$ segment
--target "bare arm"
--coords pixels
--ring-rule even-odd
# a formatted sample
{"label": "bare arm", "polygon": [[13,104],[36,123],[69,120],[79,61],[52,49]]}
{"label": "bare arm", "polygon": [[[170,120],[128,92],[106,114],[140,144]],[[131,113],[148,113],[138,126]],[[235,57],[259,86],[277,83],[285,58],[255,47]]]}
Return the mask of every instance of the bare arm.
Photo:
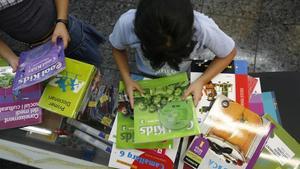
{"label": "bare arm", "polygon": [[4,41],[0,39],[0,57],[2,57],[10,64],[13,69],[13,73],[14,72],[17,70],[19,58],[17,56]]}
{"label": "bare arm", "polygon": [[210,80],[225,69],[232,61],[236,55],[237,51],[235,47],[231,52],[231,53],[226,56],[227,57],[221,58],[215,57],[204,73],[197,79],[197,83],[207,84]]}
{"label": "bare arm", "polygon": [[232,61],[236,55],[237,51],[235,47],[227,56],[223,58],[215,57],[204,73],[197,79],[193,82],[185,92],[183,96],[183,100],[184,99],[189,95],[192,94],[193,96],[194,104],[197,105],[200,100],[202,96],[202,90],[203,86],[209,82],[214,77],[225,69]]}
{"label": "bare arm", "polygon": [[112,50],[113,57],[120,71],[121,76],[125,84],[126,90],[126,92],[129,98],[130,103],[132,108],[134,107],[134,103],[133,92],[134,90],[138,90],[139,92],[143,92],[140,86],[135,81],[131,79],[130,74],[130,72],[128,62],[128,55],[126,50],[121,50],[114,48]]}
{"label": "bare arm", "polygon": [[[58,22],[55,27],[55,29],[52,36],[52,42],[55,43],[58,37],[60,37],[62,38],[64,43],[64,47],[67,48],[68,44],[68,43],[70,40],[70,38],[67,27],[64,23],[60,22]],[[57,19],[62,19],[67,20],[68,18],[68,8],[69,0],[55,0],[56,9],[57,13]]]}

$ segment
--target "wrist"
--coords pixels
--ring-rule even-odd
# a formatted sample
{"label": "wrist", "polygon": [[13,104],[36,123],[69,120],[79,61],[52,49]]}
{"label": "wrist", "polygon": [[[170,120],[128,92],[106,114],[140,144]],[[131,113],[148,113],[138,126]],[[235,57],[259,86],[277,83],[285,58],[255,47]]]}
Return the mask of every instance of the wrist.
{"label": "wrist", "polygon": [[196,83],[201,84],[199,85],[203,85],[206,84],[205,80],[201,77],[203,76],[200,76],[196,81]]}
{"label": "wrist", "polygon": [[69,19],[56,19],[55,25],[56,24],[63,24],[67,27],[65,28],[68,28],[68,23],[69,25],[68,20]]}

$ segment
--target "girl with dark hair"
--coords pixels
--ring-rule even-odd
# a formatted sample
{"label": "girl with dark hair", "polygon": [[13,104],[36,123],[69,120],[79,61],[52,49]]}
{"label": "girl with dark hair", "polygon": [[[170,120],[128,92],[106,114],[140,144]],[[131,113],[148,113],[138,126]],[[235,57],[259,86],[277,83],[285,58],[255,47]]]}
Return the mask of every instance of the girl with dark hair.
{"label": "girl with dark hair", "polygon": [[188,71],[192,59],[198,59],[200,53],[207,48],[211,50],[216,56],[202,76],[192,83],[183,95],[183,99],[192,93],[195,105],[198,103],[202,95],[202,89],[204,85],[210,81],[213,77],[219,73],[232,61],[236,54],[235,42],[219,28],[212,19],[203,14],[193,10],[192,3],[188,0],[140,0],[137,10],[133,9],[128,11],[121,16],[115,25],[113,32],[109,35],[109,40],[113,47],[113,56],[120,70],[121,75],[126,87],[126,91],[129,97],[132,108],[133,106],[133,90],[143,91],[135,81],[130,78],[127,54],[126,48],[136,48],[136,56],[135,54],[137,68],[142,72],[153,76],[164,76],[184,71]]}

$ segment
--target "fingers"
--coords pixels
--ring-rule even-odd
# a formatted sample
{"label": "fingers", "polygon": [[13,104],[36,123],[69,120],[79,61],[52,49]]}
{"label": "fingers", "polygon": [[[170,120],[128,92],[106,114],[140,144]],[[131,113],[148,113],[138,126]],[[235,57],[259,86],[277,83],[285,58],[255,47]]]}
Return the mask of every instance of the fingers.
{"label": "fingers", "polygon": [[14,74],[17,70],[18,66],[16,65],[12,65],[13,72]]}
{"label": "fingers", "polygon": [[193,101],[195,106],[197,106],[197,105],[200,100],[202,96],[202,92],[198,92],[191,90],[193,89],[189,87],[184,93],[182,97],[183,101],[184,100],[190,95],[193,95]]}
{"label": "fingers", "polygon": [[199,94],[196,94],[193,96],[194,104],[197,108],[197,106],[202,96],[200,92]]}
{"label": "fingers", "polygon": [[184,101],[191,93],[191,88],[190,87],[186,90],[185,91],[183,95],[182,98]]}
{"label": "fingers", "polygon": [[137,84],[136,83],[135,89],[138,90],[142,95],[144,93],[143,89]]}
{"label": "fingers", "polygon": [[64,47],[65,50],[68,46],[68,40],[69,42],[68,37],[64,36],[63,36],[62,36]]}
{"label": "fingers", "polygon": [[52,43],[56,43],[58,36],[58,34],[54,33],[53,34],[51,40]]}
{"label": "fingers", "polygon": [[134,109],[134,102],[133,91],[131,90],[129,90],[127,94],[128,94],[130,104],[132,109]]}

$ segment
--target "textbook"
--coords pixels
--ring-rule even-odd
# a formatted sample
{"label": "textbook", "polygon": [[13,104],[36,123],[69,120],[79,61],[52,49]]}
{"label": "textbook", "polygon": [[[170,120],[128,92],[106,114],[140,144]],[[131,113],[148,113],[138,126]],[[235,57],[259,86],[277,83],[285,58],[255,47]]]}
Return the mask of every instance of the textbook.
{"label": "textbook", "polygon": [[172,148],[173,144],[173,140],[169,140],[156,142],[142,143],[134,143],[134,120],[128,116],[123,115],[125,114],[119,113],[118,112],[117,125],[116,143],[116,147],[122,149],[160,149],[165,148],[169,149]]}
{"label": "textbook", "polygon": [[133,169],[131,168],[140,169],[169,169],[174,168],[174,164],[179,146],[179,143],[180,139],[175,139],[174,141],[174,145],[172,149],[153,149],[155,150],[147,149],[118,149],[114,143],[112,149],[112,150],[109,162],[109,167],[127,169]]}
{"label": "textbook", "polygon": [[[199,134],[200,131],[193,102],[192,96],[188,96],[186,100],[182,100],[181,98],[185,89],[188,87],[189,83],[188,78],[186,73],[180,73],[175,75],[149,80],[145,80],[137,81],[144,91],[142,95],[138,92],[134,92],[134,97],[135,101],[134,108],[134,142],[139,143],[154,142],[167,140],[187,136]],[[123,85],[121,85],[119,90],[122,90]]]}
{"label": "textbook", "polygon": [[14,80],[13,87],[13,91],[17,91],[20,89],[36,84],[45,80],[57,74],[62,71],[65,67],[65,57],[63,43],[60,38],[55,45],[50,41],[44,44],[30,50],[20,53],[19,66]]}
{"label": "textbook", "polygon": [[39,106],[45,109],[58,114],[71,118],[76,118],[78,112],[81,108],[83,98],[84,98],[87,91],[96,72],[95,66],[75,60],[74,59],[66,58],[66,69],[51,79],[46,86],[41,98],[39,102]]}
{"label": "textbook", "polygon": [[[203,86],[203,94],[201,99],[197,105],[196,110],[199,124],[201,123],[206,115],[209,111],[215,100],[218,95],[223,95],[229,98],[242,104],[243,106],[248,107],[249,105],[248,83],[247,66],[247,62],[242,60],[235,60],[229,64],[221,73],[217,75],[209,82]],[[191,64],[191,68],[190,79],[191,83],[201,76],[206,69],[210,65],[211,60],[194,60]]]}
{"label": "textbook", "polygon": [[0,67],[0,129],[15,128],[34,124],[38,124],[42,122],[42,110],[38,107],[38,102],[41,95],[41,87],[39,83],[35,85],[21,89],[18,96],[13,96],[12,86],[12,82],[14,77],[14,73],[12,73],[12,68],[8,66]]}
{"label": "textbook", "polygon": [[184,159],[185,162],[193,168],[203,169],[204,168],[241,168],[252,169],[261,152],[274,127],[273,123],[266,118],[260,116],[246,108],[224,96],[220,95],[216,100],[207,116],[201,125],[201,135],[195,137],[188,150]]}
{"label": "textbook", "polygon": [[296,169],[300,168],[300,148],[299,144],[285,129],[268,114],[267,113],[264,117],[269,120],[276,126],[270,135],[270,137],[267,142],[254,167],[254,169],[274,169]]}

